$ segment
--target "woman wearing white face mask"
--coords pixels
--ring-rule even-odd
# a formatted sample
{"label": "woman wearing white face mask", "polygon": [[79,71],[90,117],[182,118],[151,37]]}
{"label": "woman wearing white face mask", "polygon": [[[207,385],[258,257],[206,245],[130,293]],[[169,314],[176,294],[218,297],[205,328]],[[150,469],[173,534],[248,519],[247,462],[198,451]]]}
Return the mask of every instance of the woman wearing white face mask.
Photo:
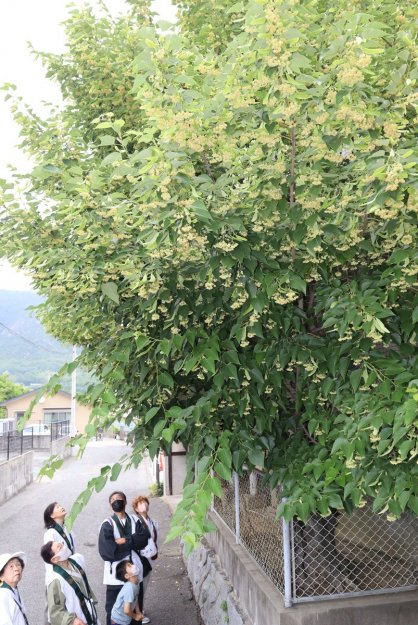
{"label": "woman wearing white face mask", "polygon": [[96,609],[96,599],[90,587],[84,568],[84,558],[79,554],[72,554],[68,546],[59,542],[50,541],[41,548],[41,556],[46,563],[51,564],[53,569],[47,584],[47,595],[49,618],[51,625],[100,625]]}
{"label": "woman wearing white face mask", "polygon": [[[45,544],[51,541],[61,543],[69,548],[73,555],[75,552],[75,543],[74,534],[65,527],[65,518],[67,514],[66,509],[57,502],[53,502],[44,509],[44,522],[46,530],[44,534],[43,542]],[[45,584],[47,588],[50,575],[52,575],[53,567],[49,564],[45,563]],[[45,613],[45,625],[49,625],[49,621],[47,604],[46,600]]]}

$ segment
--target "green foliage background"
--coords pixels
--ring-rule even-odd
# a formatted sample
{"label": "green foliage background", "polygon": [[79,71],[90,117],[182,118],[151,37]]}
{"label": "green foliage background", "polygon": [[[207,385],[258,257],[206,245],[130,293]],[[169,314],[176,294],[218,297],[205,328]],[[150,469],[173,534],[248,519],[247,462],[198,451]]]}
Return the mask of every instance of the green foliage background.
{"label": "green foliage background", "polygon": [[[37,162],[31,175],[18,182],[26,202],[17,201],[15,190],[4,183],[3,235],[7,257],[31,273],[37,289],[47,298],[39,313],[48,330],[63,340],[83,345],[80,361],[101,380],[87,392],[95,407],[87,434],[114,419],[117,409],[135,423],[133,463],[147,447],[152,454],[178,440],[187,446],[191,463],[198,462],[198,477],[186,487],[171,536],[180,533],[191,548],[209,526],[204,519],[213,494],[219,494],[220,482],[245,466],[264,468],[271,487],[281,483],[287,502],[278,509],[287,518],[364,506],[370,496],[375,510],[396,519],[406,509],[418,515],[417,466],[417,210],[417,36],[415,3],[384,0],[327,3],[319,0],[223,2],[216,13],[210,2],[181,3],[180,28],[154,27],[145,2],[131,1],[132,13],[117,19],[74,9],[67,23],[68,53],[61,56],[40,54],[50,76],[61,84],[67,105],[41,120],[10,93],[25,147]],[[107,466],[76,503],[76,510],[121,469]]]}

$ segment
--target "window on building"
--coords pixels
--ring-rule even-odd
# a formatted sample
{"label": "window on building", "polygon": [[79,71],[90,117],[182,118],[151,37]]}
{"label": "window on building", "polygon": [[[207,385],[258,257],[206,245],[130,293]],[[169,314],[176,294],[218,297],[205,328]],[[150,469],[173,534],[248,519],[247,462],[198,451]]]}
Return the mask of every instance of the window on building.
{"label": "window on building", "polygon": [[48,424],[66,421],[69,421],[71,417],[71,409],[44,409],[44,424]]}
{"label": "window on building", "polygon": [[14,416],[16,420],[16,422],[18,422],[23,419],[24,415],[25,415],[25,411],[15,411],[14,414]]}

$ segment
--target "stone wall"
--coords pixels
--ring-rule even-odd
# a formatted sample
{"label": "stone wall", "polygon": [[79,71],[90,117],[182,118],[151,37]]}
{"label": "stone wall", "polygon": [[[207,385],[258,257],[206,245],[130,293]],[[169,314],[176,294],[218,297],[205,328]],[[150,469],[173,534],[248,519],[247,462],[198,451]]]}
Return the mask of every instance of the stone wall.
{"label": "stone wall", "polygon": [[14,458],[12,458],[7,461],[0,463],[0,504],[8,500],[33,481],[33,451],[28,451],[22,455]]}
{"label": "stone wall", "polygon": [[186,560],[188,572],[196,602],[199,606],[202,619],[205,625],[252,625],[248,616],[240,606],[232,586],[220,564],[218,557],[204,539],[200,547],[193,552]]}

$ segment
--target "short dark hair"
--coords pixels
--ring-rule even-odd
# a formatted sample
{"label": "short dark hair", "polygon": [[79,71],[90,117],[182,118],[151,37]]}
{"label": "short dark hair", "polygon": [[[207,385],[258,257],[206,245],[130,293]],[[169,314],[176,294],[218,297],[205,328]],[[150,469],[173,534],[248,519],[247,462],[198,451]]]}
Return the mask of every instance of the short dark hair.
{"label": "short dark hair", "polygon": [[49,504],[44,511],[44,519],[45,527],[48,529],[54,526],[55,522],[51,517],[52,514],[56,505],[57,505],[57,502],[52,502],[54,503]]}
{"label": "short dark hair", "polygon": [[125,502],[127,501],[126,494],[121,491],[113,491],[109,496],[109,503],[114,495],[118,495],[122,496]]}
{"label": "short dark hair", "polygon": [[126,581],[125,576],[127,572],[126,569],[127,565],[131,564],[129,560],[122,560],[117,564],[116,569],[115,576],[119,581],[124,582]]}
{"label": "short dark hair", "polygon": [[55,554],[54,554],[52,549],[53,541],[48,542],[42,546],[40,553],[41,556],[44,561],[45,562],[49,564],[51,563],[51,561]]}
{"label": "short dark hair", "polygon": [[14,559],[18,559],[22,567],[22,571],[24,569],[25,565],[24,561],[20,558],[15,556],[9,559],[4,566],[0,571],[0,576],[3,575],[4,571],[5,568],[10,561]]}

